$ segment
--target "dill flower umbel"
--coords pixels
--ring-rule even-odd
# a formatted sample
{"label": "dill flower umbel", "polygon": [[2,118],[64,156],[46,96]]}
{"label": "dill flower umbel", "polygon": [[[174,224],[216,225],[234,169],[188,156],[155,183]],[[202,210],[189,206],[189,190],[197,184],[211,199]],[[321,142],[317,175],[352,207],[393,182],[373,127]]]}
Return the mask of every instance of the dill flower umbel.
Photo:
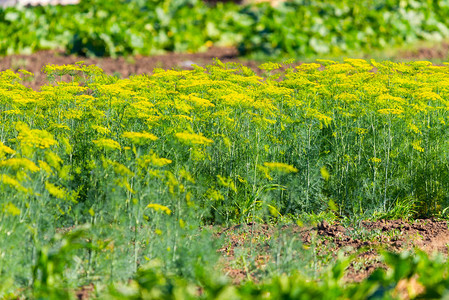
{"label": "dill flower umbel", "polygon": [[96,125],[91,125],[92,129],[99,133],[103,135],[109,134],[111,132],[110,129],[102,126]]}
{"label": "dill flower umbel", "polygon": [[121,150],[121,147],[119,143],[111,139],[99,139],[91,141],[97,146],[97,147],[106,149],[107,150]]}
{"label": "dill flower umbel", "polygon": [[9,202],[7,204],[3,205],[3,211],[10,215],[15,216],[16,216],[20,215],[21,211],[20,209],[16,207],[13,203]]}
{"label": "dill flower umbel", "polygon": [[299,171],[298,169],[293,166],[284,163],[276,162],[264,162],[264,164],[262,164],[270,170],[275,171],[277,171],[276,172],[288,174],[289,173],[295,173]]}
{"label": "dill flower umbel", "polygon": [[19,170],[23,170],[32,172],[36,172],[40,170],[40,169],[35,163],[30,160],[26,158],[12,158],[2,161],[0,161],[0,167],[8,167],[16,171]]}
{"label": "dill flower umbel", "polygon": [[0,177],[0,182],[5,185],[9,186],[19,191],[26,193],[30,193],[31,191],[21,185],[21,183],[16,179],[6,174],[1,174]]}
{"label": "dill flower umbel", "polygon": [[0,142],[0,159],[5,157],[6,154],[14,154],[15,152],[14,150]]}
{"label": "dill flower umbel", "polygon": [[66,193],[65,189],[58,187],[55,185],[47,181],[45,183],[45,187],[49,194],[58,199],[63,199],[66,197]]}
{"label": "dill flower umbel", "polygon": [[191,103],[194,106],[198,108],[202,108],[215,107],[215,105],[211,102],[209,100],[198,97],[192,94],[191,94],[187,96],[181,94],[180,98]]}
{"label": "dill flower umbel", "polygon": [[150,133],[146,132],[124,132],[122,135],[123,138],[128,139],[133,143],[136,144],[144,144],[150,141],[155,141],[159,138],[154,135]]}
{"label": "dill flower umbel", "polygon": [[160,157],[155,153],[151,150],[150,153],[142,156],[137,159],[137,164],[143,169],[148,167],[149,165],[157,167],[162,167],[164,166],[172,163],[172,160],[165,158]]}
{"label": "dill flower umbel", "polygon": [[419,152],[424,152],[424,148],[421,146],[422,140],[417,140],[413,142],[411,143],[413,144],[411,144],[413,148],[414,149],[418,151]]}
{"label": "dill flower umbel", "polygon": [[169,215],[171,214],[171,210],[167,207],[163,205],[154,203],[151,203],[147,205],[147,208],[150,208],[154,210],[155,211],[161,211]]}
{"label": "dill flower umbel", "polygon": [[389,115],[389,114],[394,115],[399,115],[403,113],[404,111],[400,109],[390,108],[392,109],[379,109],[378,111],[380,114]]}
{"label": "dill flower umbel", "polygon": [[17,139],[20,143],[22,147],[27,147],[45,149],[58,144],[58,143],[53,137],[53,135],[45,130],[34,129],[30,129],[27,124],[20,122],[16,122],[16,128],[19,133]]}
{"label": "dill flower umbel", "polygon": [[201,133],[199,134],[190,133],[186,132],[181,132],[183,133],[176,133],[175,136],[178,140],[186,144],[191,144],[208,145],[214,142],[213,141],[213,140],[207,138],[202,135]]}

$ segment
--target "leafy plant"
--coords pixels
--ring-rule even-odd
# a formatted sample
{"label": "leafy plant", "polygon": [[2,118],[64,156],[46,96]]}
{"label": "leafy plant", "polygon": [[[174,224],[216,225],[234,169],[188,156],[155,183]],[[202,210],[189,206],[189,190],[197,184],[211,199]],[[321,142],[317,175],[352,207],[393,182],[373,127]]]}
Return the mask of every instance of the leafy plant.
{"label": "leafy plant", "polygon": [[237,47],[243,55],[295,56],[340,55],[355,50],[369,52],[373,50],[424,40],[440,41],[449,37],[449,23],[446,17],[449,7],[444,1],[357,1],[346,1],[298,0],[282,2],[274,8],[269,3],[251,4],[240,6],[229,2],[210,6],[199,0],[157,1],[120,0],[92,1],[86,0],[75,6],[59,6],[0,8],[0,54],[29,53],[43,49],[61,49],[67,52],[93,56],[151,55],[169,51],[181,52],[205,50],[212,45]]}

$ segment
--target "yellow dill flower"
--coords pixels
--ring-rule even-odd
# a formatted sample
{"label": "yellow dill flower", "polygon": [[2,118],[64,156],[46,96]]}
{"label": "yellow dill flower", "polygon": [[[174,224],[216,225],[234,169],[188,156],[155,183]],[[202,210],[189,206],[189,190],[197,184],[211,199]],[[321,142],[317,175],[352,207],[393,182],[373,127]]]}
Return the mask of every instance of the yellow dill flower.
{"label": "yellow dill flower", "polygon": [[25,107],[31,104],[36,102],[38,100],[34,99],[31,99],[22,95],[18,94],[14,94],[13,96],[12,94],[12,99],[15,104],[20,107]]}
{"label": "yellow dill flower", "polygon": [[347,58],[343,60],[345,61],[344,62],[349,64],[356,68],[356,69],[360,71],[365,72],[369,71],[373,69],[373,66],[369,63],[366,61],[362,59],[353,59]]}
{"label": "yellow dill flower", "polygon": [[186,75],[192,72],[188,71],[183,71],[169,70],[165,70],[156,68],[152,71],[155,73],[151,76],[153,77],[160,78],[179,78],[183,75]]}
{"label": "yellow dill flower", "polygon": [[58,82],[58,86],[60,91],[63,92],[74,95],[77,94],[84,92],[88,89],[87,87],[79,86],[80,85],[76,82],[71,83],[63,82]]}
{"label": "yellow dill flower", "polygon": [[148,175],[149,175],[150,178],[156,178],[160,179],[163,178],[163,172],[161,170],[149,169],[147,170],[146,170]]}
{"label": "yellow dill flower", "polygon": [[217,175],[218,181],[219,184],[225,187],[227,187],[234,191],[235,192],[237,192],[237,190],[235,186],[234,181],[233,182],[232,178],[226,177],[220,176],[222,175]]}
{"label": "yellow dill flower", "polygon": [[408,127],[410,131],[418,134],[422,134],[422,132],[420,130],[415,124],[410,123],[409,122]]}
{"label": "yellow dill flower", "polygon": [[338,62],[330,60],[322,59],[316,59],[316,61],[322,65],[326,66],[331,65],[338,64]]}
{"label": "yellow dill flower", "polygon": [[61,114],[67,119],[71,119],[76,120],[74,119],[81,120],[83,115],[83,111],[78,109],[69,109],[65,111]]}
{"label": "yellow dill flower", "polygon": [[46,73],[47,74],[64,75],[68,74],[70,75],[74,75],[83,70],[82,67],[75,65],[56,65],[51,64],[47,65],[42,68],[42,72]]}
{"label": "yellow dill flower", "polygon": [[207,160],[205,159],[211,160],[211,156],[207,153],[205,149],[196,147],[194,148],[189,149],[190,151],[191,159],[194,161],[202,161]]}
{"label": "yellow dill flower", "polygon": [[193,105],[198,108],[202,108],[215,107],[215,105],[211,102],[210,101],[196,96],[192,94],[188,95],[180,95],[180,98],[186,101],[188,101]]}
{"label": "yellow dill flower", "polygon": [[13,203],[9,202],[5,205],[4,204],[3,211],[6,213],[13,216],[17,216],[20,215],[21,211],[20,209],[16,207]]}
{"label": "yellow dill flower", "polygon": [[21,74],[26,75],[34,77],[34,73],[32,73],[28,71],[23,69],[19,69],[18,72],[23,73]]}
{"label": "yellow dill flower", "polygon": [[145,168],[150,165],[158,167],[162,167],[164,166],[172,163],[172,160],[166,158],[162,158],[152,151],[148,154],[142,156],[137,159],[137,163],[142,169]]}
{"label": "yellow dill flower", "polygon": [[41,130],[35,129],[31,130],[28,125],[22,122],[16,122],[16,129],[19,133],[17,139],[20,142],[21,146],[36,148],[45,149],[57,144],[59,143],[53,138],[53,135],[45,130]]}
{"label": "yellow dill flower", "polygon": [[66,125],[64,124],[52,123],[47,127],[51,130],[58,129],[62,131],[64,130],[69,131],[70,131],[70,128]]}
{"label": "yellow dill flower", "polygon": [[432,62],[428,61],[411,61],[413,62],[408,62],[407,64],[418,69],[426,68],[427,67],[432,65]]}
{"label": "yellow dill flower", "polygon": [[357,127],[353,128],[353,131],[355,132],[359,135],[365,135],[368,131],[368,130],[364,128],[360,128]]}
{"label": "yellow dill flower", "polygon": [[338,64],[333,64],[326,66],[325,70],[326,74],[327,72],[335,74],[336,73],[348,73],[352,71],[356,70],[354,67],[347,63],[340,63]]}
{"label": "yellow dill flower", "polygon": [[152,116],[147,116],[146,119],[146,123],[149,125],[153,125],[155,124],[163,117],[155,115],[150,115]]}
{"label": "yellow dill flower", "polygon": [[286,79],[279,83],[280,85],[291,88],[303,90],[306,89],[311,89],[317,86],[317,83],[311,81],[305,77],[296,75],[297,76],[293,77],[293,74],[288,74]]}
{"label": "yellow dill flower", "polygon": [[146,132],[124,132],[121,137],[131,140],[132,143],[140,145],[143,144],[147,143],[149,141],[154,141],[158,139],[159,138],[150,133]]}
{"label": "yellow dill flower", "polygon": [[151,208],[156,211],[161,211],[167,214],[168,215],[170,215],[172,211],[166,206],[154,203],[151,203],[147,205],[147,208]]}
{"label": "yellow dill flower", "polygon": [[0,167],[8,167],[14,170],[23,170],[27,171],[36,172],[40,170],[40,169],[35,163],[30,160],[26,158],[12,158],[2,161],[0,161]]}
{"label": "yellow dill flower", "polygon": [[113,162],[113,164],[114,172],[120,175],[125,176],[130,176],[130,177],[134,176],[134,173],[128,168],[122,164],[121,164],[117,162]]}
{"label": "yellow dill flower", "polygon": [[362,85],[362,90],[364,94],[365,97],[375,97],[381,94],[385,93],[389,92],[388,91],[387,87],[379,82],[367,82]]}
{"label": "yellow dill flower", "polygon": [[193,121],[193,118],[189,116],[180,114],[176,114],[171,116],[171,119],[183,121],[191,121],[189,122]]}
{"label": "yellow dill flower", "polygon": [[70,175],[71,165],[64,165],[66,166],[62,166],[58,171],[58,176],[63,180],[73,180],[73,175]]}
{"label": "yellow dill flower", "polygon": [[195,109],[194,108],[185,102],[179,99],[175,99],[174,102],[174,106],[179,112],[189,114],[191,110]]}
{"label": "yellow dill flower", "polygon": [[115,173],[122,176],[127,176],[131,177],[135,175],[134,174],[129,168],[122,164],[115,161],[113,161],[109,159],[103,158],[103,167],[106,168],[109,166],[112,166]]}
{"label": "yellow dill flower", "polygon": [[146,98],[137,96],[133,98],[136,100],[140,100],[141,101],[137,101],[131,104],[131,107],[136,109],[137,110],[143,110],[148,112],[149,111],[154,111],[154,104],[148,101]]}
{"label": "yellow dill flower", "polygon": [[63,137],[59,139],[62,143],[63,148],[65,153],[69,155],[71,154],[73,150],[73,146],[70,143],[69,139],[67,137]]}
{"label": "yellow dill flower", "polygon": [[395,115],[399,115],[403,113],[404,111],[400,109],[380,109],[377,111],[381,114],[390,115],[388,114]]}
{"label": "yellow dill flower", "polygon": [[270,86],[266,86],[262,93],[270,96],[280,96],[290,98],[294,93],[295,92],[294,89],[280,86],[268,85]]}
{"label": "yellow dill flower", "polygon": [[209,188],[206,192],[206,197],[212,200],[217,201],[224,200],[224,196],[221,193],[221,192],[212,188]]}
{"label": "yellow dill flower", "polygon": [[5,154],[14,154],[15,152],[14,150],[0,142],[0,158],[4,158],[5,156]]}
{"label": "yellow dill flower", "polygon": [[26,193],[30,193],[30,191],[21,185],[19,181],[12,177],[6,174],[1,174],[0,179],[0,180],[3,184],[11,187],[19,191]]}
{"label": "yellow dill flower", "polygon": [[109,134],[111,131],[107,128],[102,126],[96,125],[92,125],[91,128],[97,132],[104,135]]}
{"label": "yellow dill flower", "polygon": [[17,74],[11,70],[10,69],[0,72],[0,81],[8,82],[12,82],[11,83],[16,80],[20,80],[21,78],[19,74]]}
{"label": "yellow dill flower", "polygon": [[183,133],[176,133],[175,136],[181,142],[189,145],[194,144],[202,144],[207,145],[213,143],[213,140],[209,139],[205,137],[200,133],[201,134],[196,134],[185,132],[181,132]]}
{"label": "yellow dill flower", "polygon": [[397,85],[401,87],[413,90],[414,89],[422,85],[422,83],[407,77],[394,77],[391,79],[391,83],[395,85]]}
{"label": "yellow dill flower", "polygon": [[371,161],[375,163],[380,163],[382,160],[381,159],[376,157],[373,157],[369,159]]}
{"label": "yellow dill flower", "polygon": [[322,177],[325,181],[328,181],[330,178],[330,174],[326,167],[324,166],[320,168],[320,172]]}
{"label": "yellow dill flower", "polygon": [[121,147],[119,143],[111,139],[97,139],[99,140],[94,140],[92,141],[97,147],[106,149],[107,150],[121,150]]}
{"label": "yellow dill flower", "polygon": [[221,97],[221,99],[220,103],[221,103],[234,107],[252,107],[255,101],[254,100],[250,95],[242,93],[235,92],[231,92],[230,94],[225,95]]}
{"label": "yellow dill flower", "polygon": [[415,104],[412,104],[411,107],[418,112],[427,112],[429,108],[429,106],[424,103],[419,103]]}
{"label": "yellow dill flower", "polygon": [[424,152],[424,148],[421,146],[422,140],[415,140],[417,141],[413,141],[412,144],[413,149],[414,149],[420,152]]}
{"label": "yellow dill flower", "polygon": [[262,70],[269,71],[280,69],[282,66],[281,64],[270,62],[265,63],[261,64],[258,68]]}
{"label": "yellow dill flower", "polygon": [[356,102],[359,100],[359,96],[358,98],[356,95],[349,93],[341,93],[334,97],[337,99],[347,103]]}
{"label": "yellow dill flower", "polygon": [[45,154],[45,158],[48,164],[52,167],[58,170],[59,170],[61,165],[63,161],[57,154],[51,151],[47,151]]}
{"label": "yellow dill flower", "polygon": [[422,89],[416,94],[416,98],[423,100],[432,100],[430,101],[442,100],[441,96],[436,93],[435,93],[430,90],[426,89]]}
{"label": "yellow dill flower", "polygon": [[38,161],[40,169],[44,171],[49,175],[53,174],[53,170],[51,168],[49,164],[48,165],[45,161],[39,160]]}
{"label": "yellow dill flower", "polygon": [[21,115],[22,113],[23,112],[19,109],[14,109],[12,110],[6,110],[1,113],[3,113],[7,115]]}
{"label": "yellow dill flower", "polygon": [[324,124],[326,127],[330,125],[333,119],[330,117],[329,117],[315,109],[308,109],[307,111],[307,115],[310,116],[311,116],[319,120],[320,122],[320,124]]}
{"label": "yellow dill flower", "polygon": [[189,172],[183,168],[179,171],[179,173],[180,177],[185,179],[187,181],[193,183],[195,183],[195,179],[193,177],[190,172]]}
{"label": "yellow dill flower", "polygon": [[208,79],[199,79],[191,81],[190,81],[181,85],[180,84],[180,88],[188,88],[190,89],[195,88],[195,90],[201,91],[204,87],[204,89],[209,87],[212,86],[219,86],[223,84],[223,83]]}
{"label": "yellow dill flower", "polygon": [[295,173],[299,171],[298,169],[290,165],[284,163],[276,162],[264,162],[264,164],[263,165],[269,169],[280,173]]}
{"label": "yellow dill flower", "polygon": [[116,185],[124,188],[129,192],[132,194],[135,194],[135,191],[134,191],[126,178],[118,178],[120,179],[115,179],[114,182]]}
{"label": "yellow dill flower", "polygon": [[392,105],[390,104],[397,105],[401,105],[405,103],[407,101],[401,97],[396,97],[389,94],[382,94],[377,97],[377,102],[383,104]]}
{"label": "yellow dill flower", "polygon": [[57,187],[57,186],[47,181],[45,183],[45,187],[49,194],[58,199],[64,199],[66,196],[66,192],[64,188]]}
{"label": "yellow dill flower", "polygon": [[169,171],[165,171],[166,182],[165,182],[169,189],[170,194],[174,195],[175,193],[175,187],[179,186],[179,192],[183,192],[183,185],[180,185],[179,182],[176,177],[173,173]]}
{"label": "yellow dill flower", "polygon": [[316,71],[321,67],[321,65],[316,63],[304,63],[296,67],[295,68],[295,69],[302,72],[306,72],[308,73]]}

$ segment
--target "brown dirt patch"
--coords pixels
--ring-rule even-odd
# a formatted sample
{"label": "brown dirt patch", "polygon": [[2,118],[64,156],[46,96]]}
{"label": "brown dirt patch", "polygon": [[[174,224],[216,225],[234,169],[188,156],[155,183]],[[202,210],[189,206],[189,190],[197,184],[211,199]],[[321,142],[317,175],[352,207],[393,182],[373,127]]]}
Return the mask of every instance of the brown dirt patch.
{"label": "brown dirt patch", "polygon": [[[346,254],[354,254],[355,258],[348,269],[345,278],[346,282],[358,282],[366,278],[377,268],[387,268],[380,260],[379,253],[381,249],[397,252],[418,248],[430,254],[436,252],[448,254],[449,233],[447,221],[441,221],[430,219],[411,221],[401,220],[363,221],[351,226],[345,226],[338,222],[331,224],[324,221],[316,226],[308,226],[302,227],[295,225],[284,226],[280,228],[271,225],[250,223],[223,229],[216,235],[225,239],[223,247],[219,250],[223,258],[224,270],[234,283],[239,283],[247,279],[258,281],[267,268],[276,258],[272,247],[285,241],[275,240],[284,232],[289,240],[296,239],[300,241],[303,249],[313,247],[317,260],[322,260],[322,265],[316,265],[316,272],[322,270],[329,263],[335,260],[338,252],[342,251]],[[289,251],[297,255],[294,259],[299,260],[304,259],[302,248],[295,252],[292,247]],[[284,251],[281,255],[292,255]]]}
{"label": "brown dirt patch", "polygon": [[76,299],[81,300],[86,300],[91,298],[90,296],[93,294],[95,289],[93,284],[88,285],[84,286],[83,286],[78,289],[75,293]]}
{"label": "brown dirt patch", "polygon": [[449,55],[449,42],[443,42],[442,44],[436,45],[432,47],[426,46],[419,47],[413,50],[399,51],[398,58],[406,60],[440,60],[444,61],[448,59]]}

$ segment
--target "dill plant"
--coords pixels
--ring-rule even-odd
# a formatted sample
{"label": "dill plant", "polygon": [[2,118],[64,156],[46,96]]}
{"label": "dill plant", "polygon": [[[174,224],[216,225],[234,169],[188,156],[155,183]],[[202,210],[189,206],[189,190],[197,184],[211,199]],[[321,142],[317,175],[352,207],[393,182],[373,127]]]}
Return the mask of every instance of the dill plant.
{"label": "dill plant", "polygon": [[[356,214],[390,216],[404,214],[410,217],[436,215],[447,206],[448,151],[446,146],[448,67],[416,62],[408,64],[347,59],[342,63],[325,60],[280,71],[278,64],[262,66],[268,71],[279,70],[279,77],[262,78],[243,66],[218,62],[213,65],[188,71],[156,69],[153,75],[141,75],[123,79],[107,76],[97,68],[81,64],[66,66],[48,66],[44,69],[55,81],[35,92],[20,84],[20,75],[10,71],[0,72],[0,98],[1,120],[0,168],[1,232],[12,238],[1,241],[2,259],[13,262],[9,265],[1,262],[2,278],[17,278],[11,286],[30,286],[32,265],[37,266],[40,251],[50,244],[57,231],[69,231],[83,224],[90,224],[86,247],[65,254],[79,261],[69,272],[81,282],[118,281],[132,277],[146,261],[161,260],[163,270],[198,280],[201,267],[212,268],[216,246],[202,226],[256,221],[267,222],[286,215],[331,213],[341,216]],[[273,268],[280,273],[289,262],[288,255]]]}

